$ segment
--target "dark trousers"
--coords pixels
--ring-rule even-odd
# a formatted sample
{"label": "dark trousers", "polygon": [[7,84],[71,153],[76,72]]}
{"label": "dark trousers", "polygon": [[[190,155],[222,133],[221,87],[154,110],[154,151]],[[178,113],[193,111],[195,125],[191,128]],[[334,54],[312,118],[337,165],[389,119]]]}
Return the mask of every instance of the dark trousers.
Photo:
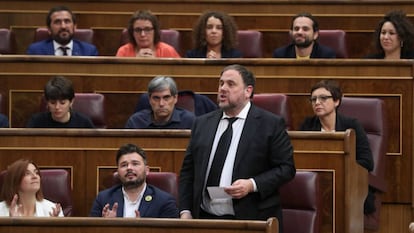
{"label": "dark trousers", "polygon": [[211,214],[205,211],[201,208],[200,209],[200,219],[228,219],[232,220],[236,219],[234,215],[225,215],[219,216]]}
{"label": "dark trousers", "polygon": [[[268,216],[273,216],[277,218],[279,223],[279,233],[283,233],[283,219],[282,212],[281,208],[277,208],[276,215],[274,208],[270,208],[264,210],[261,215]],[[227,215],[219,216],[208,213],[201,208],[200,209],[199,219],[224,219],[233,220],[240,219],[235,217],[237,216],[232,215]],[[267,220],[267,217],[263,217],[259,219],[266,220]],[[251,219],[254,220],[260,220],[258,219]],[[268,214],[272,213],[271,214],[271,215]]]}

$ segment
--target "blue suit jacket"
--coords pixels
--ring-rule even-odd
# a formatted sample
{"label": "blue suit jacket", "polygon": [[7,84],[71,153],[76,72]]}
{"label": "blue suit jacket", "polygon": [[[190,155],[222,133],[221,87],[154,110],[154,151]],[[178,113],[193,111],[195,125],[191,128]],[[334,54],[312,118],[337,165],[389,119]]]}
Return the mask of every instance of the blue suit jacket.
{"label": "blue suit jacket", "polygon": [[[43,40],[38,42],[32,43],[27,50],[27,54],[32,55],[55,55],[53,44],[53,40],[51,39],[46,39],[48,40]],[[73,42],[73,47],[72,56],[97,56],[98,54],[97,48],[94,45],[74,39]]]}
{"label": "blue suit jacket", "polygon": [[[138,209],[141,217],[160,218],[178,218],[179,214],[175,198],[170,194],[155,187],[147,184],[147,186],[142,199],[140,205]],[[123,217],[124,209],[124,199],[122,191],[122,185],[118,185],[102,191],[99,193],[95,200],[92,208],[90,212],[90,217],[102,217],[102,210],[105,205],[109,202],[111,208],[116,201],[118,204],[117,217]]]}
{"label": "blue suit jacket", "polygon": [[[328,47],[321,45],[318,43],[314,43],[314,44],[310,58],[336,58],[336,54],[335,51]],[[289,45],[279,48],[275,49],[273,53],[273,58],[296,58],[295,45],[293,44],[289,44]]]}
{"label": "blue suit jacket", "polygon": [[7,116],[0,113],[0,128],[8,128],[9,126],[9,124]]}

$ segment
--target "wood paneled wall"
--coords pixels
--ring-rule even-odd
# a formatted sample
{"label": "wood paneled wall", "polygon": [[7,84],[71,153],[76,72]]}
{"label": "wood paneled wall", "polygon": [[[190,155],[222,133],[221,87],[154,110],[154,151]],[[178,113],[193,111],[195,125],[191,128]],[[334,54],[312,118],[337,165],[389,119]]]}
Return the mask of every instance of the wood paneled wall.
{"label": "wood paneled wall", "polygon": [[[172,28],[181,32],[181,55],[193,46],[191,41],[193,24],[202,11],[210,9],[226,11],[234,17],[240,29],[260,30],[263,34],[263,51],[264,57],[271,57],[273,50],[287,43],[289,30],[292,16],[300,12],[307,11],[313,13],[318,19],[321,29],[341,29],[346,31],[348,44],[349,56],[353,58],[360,58],[372,52],[372,34],[378,22],[385,13],[393,9],[403,9],[414,22],[414,6],[408,1],[324,1],[279,1],[275,0],[261,1],[188,1],[184,0],[178,1],[161,0],[157,1],[119,1],[115,0],[99,1],[85,1],[67,0],[59,3],[71,7],[77,16],[79,28],[92,28],[95,32],[95,43],[101,55],[110,56],[115,55],[116,51],[119,46],[121,31],[126,26],[132,12],[139,9],[151,9],[159,18],[162,28]],[[48,10],[57,4],[52,0],[31,1],[20,1],[0,0],[0,27],[10,28],[17,33],[17,54],[24,54],[28,46],[32,42],[35,28],[45,26],[45,20]]]}

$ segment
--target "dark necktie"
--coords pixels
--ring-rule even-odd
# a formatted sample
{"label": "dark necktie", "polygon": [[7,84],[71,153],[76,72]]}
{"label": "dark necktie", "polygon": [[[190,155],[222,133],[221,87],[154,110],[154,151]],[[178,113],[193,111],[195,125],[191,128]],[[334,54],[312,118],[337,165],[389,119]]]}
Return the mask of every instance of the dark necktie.
{"label": "dark necktie", "polygon": [[60,50],[61,48],[63,55],[64,56],[68,56],[67,51],[69,48],[67,47],[59,47]]}
{"label": "dark necktie", "polygon": [[229,122],[227,129],[224,132],[221,136],[219,141],[217,147],[212,164],[210,170],[206,185],[206,187],[211,186],[218,186],[220,182],[221,175],[224,163],[226,159],[227,155],[231,142],[233,132],[232,129],[232,124],[238,119],[235,117],[233,118],[226,118]]}

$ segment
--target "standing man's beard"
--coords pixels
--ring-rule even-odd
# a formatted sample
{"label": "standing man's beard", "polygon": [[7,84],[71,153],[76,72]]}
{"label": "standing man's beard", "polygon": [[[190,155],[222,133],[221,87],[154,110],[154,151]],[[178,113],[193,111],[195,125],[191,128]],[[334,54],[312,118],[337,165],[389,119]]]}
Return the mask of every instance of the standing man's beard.
{"label": "standing man's beard", "polygon": [[314,40],[305,39],[305,41],[298,43],[294,40],[293,39],[293,43],[296,44],[294,45],[300,48],[307,48],[312,45],[312,44]]}

